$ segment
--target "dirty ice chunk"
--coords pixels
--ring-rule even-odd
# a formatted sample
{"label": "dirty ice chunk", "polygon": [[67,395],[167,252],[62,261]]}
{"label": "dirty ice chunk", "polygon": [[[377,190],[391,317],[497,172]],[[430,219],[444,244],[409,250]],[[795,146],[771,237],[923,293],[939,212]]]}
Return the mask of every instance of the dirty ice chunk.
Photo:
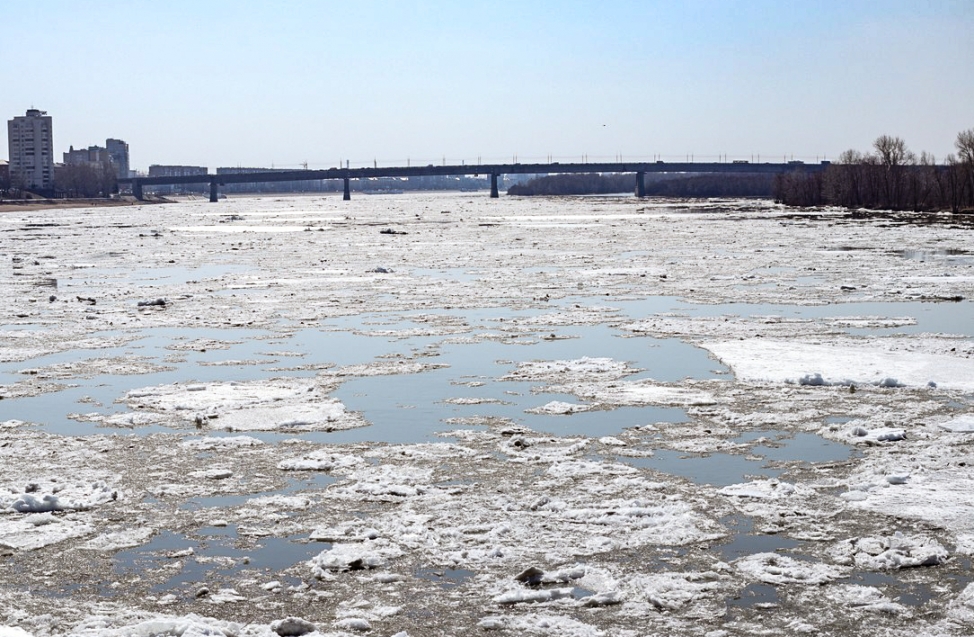
{"label": "dirty ice chunk", "polygon": [[188,440],[180,444],[181,446],[202,451],[224,448],[234,448],[251,447],[263,445],[263,441],[250,436],[227,436],[225,437],[206,437],[197,439]]}
{"label": "dirty ice chunk", "polygon": [[841,566],[799,560],[774,553],[759,553],[744,557],[736,561],[735,565],[740,572],[747,577],[769,584],[793,584],[820,585],[848,576],[848,569]]}
{"label": "dirty ice chunk", "polygon": [[347,454],[340,454],[323,450],[317,450],[298,458],[291,458],[280,461],[277,465],[279,469],[286,471],[320,471],[329,472],[338,469],[354,467],[364,462],[361,457]]}
{"label": "dirty ice chunk", "polygon": [[517,589],[506,592],[493,598],[494,602],[499,604],[538,603],[550,601],[572,596],[573,588],[564,588],[536,589]]}
{"label": "dirty ice chunk", "polygon": [[627,363],[609,358],[596,358],[584,357],[575,360],[535,361],[520,362],[516,370],[505,376],[502,380],[521,380],[570,379],[571,381],[617,379],[636,371],[629,367]]}

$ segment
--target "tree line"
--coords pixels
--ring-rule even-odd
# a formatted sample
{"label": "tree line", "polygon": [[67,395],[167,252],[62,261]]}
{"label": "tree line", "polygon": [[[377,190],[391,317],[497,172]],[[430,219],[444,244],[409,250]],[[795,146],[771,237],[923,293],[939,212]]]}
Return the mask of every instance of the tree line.
{"label": "tree line", "polygon": [[848,149],[822,173],[793,172],[776,176],[773,186],[774,201],[795,206],[835,205],[843,207],[923,212],[942,211],[974,213],[974,128],[958,133],[955,143],[957,154],[949,154],[943,164],[937,164],[933,156],[925,152],[915,155],[901,138],[884,135],[875,140],[872,152],[863,153]]}
{"label": "tree line", "polygon": [[19,198],[26,196],[28,192],[45,197],[64,198],[96,198],[107,197],[119,192],[117,172],[114,166],[108,162],[103,163],[63,164],[55,165],[52,187],[48,189],[32,188],[25,184],[22,178],[10,175],[8,171],[0,176],[0,196]]}

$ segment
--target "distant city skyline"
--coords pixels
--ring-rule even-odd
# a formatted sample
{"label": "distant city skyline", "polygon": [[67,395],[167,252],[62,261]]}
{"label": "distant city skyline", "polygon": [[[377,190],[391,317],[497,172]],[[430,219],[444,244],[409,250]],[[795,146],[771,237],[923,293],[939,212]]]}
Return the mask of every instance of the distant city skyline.
{"label": "distant city skyline", "polygon": [[866,151],[880,134],[902,137],[913,152],[930,151],[940,162],[951,151],[958,132],[974,127],[974,3],[967,0],[873,0],[784,3],[714,1],[500,2],[473,5],[448,2],[246,2],[173,0],[164,4],[98,0],[82,3],[55,0],[43,3],[6,3],[0,59],[26,61],[6,66],[0,109],[4,121],[38,108],[53,117],[54,156],[112,138],[128,142],[132,170],[146,170],[150,164],[327,168],[348,160],[352,165],[513,161],[651,159],[714,161],[721,157],[767,161],[832,158],[848,148]]}

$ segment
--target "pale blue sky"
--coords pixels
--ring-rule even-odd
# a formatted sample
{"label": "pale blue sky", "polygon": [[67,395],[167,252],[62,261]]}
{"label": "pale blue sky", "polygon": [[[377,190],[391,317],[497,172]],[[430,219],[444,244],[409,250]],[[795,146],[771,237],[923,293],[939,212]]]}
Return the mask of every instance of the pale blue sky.
{"label": "pale blue sky", "polygon": [[155,163],[227,166],[330,167],[347,158],[354,165],[477,161],[591,160],[696,158],[833,158],[848,147],[866,151],[881,133],[903,137],[911,149],[944,158],[959,131],[974,127],[974,0],[626,1],[377,1],[69,0],[0,0],[0,113],[5,121],[33,106],[53,115],[55,153],[120,137],[130,143],[133,168]]}

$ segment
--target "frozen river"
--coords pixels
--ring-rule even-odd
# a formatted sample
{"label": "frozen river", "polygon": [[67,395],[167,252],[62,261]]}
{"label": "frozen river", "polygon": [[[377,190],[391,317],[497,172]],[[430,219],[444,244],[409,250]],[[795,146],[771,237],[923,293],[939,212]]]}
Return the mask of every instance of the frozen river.
{"label": "frozen river", "polygon": [[971,225],[911,222],[908,216],[857,217],[838,210],[793,211],[760,200],[658,201],[624,197],[490,200],[484,192],[340,197],[265,197],[133,207],[35,211],[0,215],[0,589],[0,637],[56,635],[504,635],[966,635],[974,631],[974,303]]}

